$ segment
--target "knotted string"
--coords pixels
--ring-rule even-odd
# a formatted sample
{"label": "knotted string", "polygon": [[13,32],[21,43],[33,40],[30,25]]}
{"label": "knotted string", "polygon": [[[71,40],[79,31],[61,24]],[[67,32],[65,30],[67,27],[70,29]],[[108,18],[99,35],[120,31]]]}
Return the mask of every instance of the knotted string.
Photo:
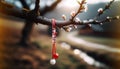
{"label": "knotted string", "polygon": [[54,56],[56,53],[56,33],[57,35],[56,28],[56,23],[55,19],[52,19],[52,58],[56,58]]}

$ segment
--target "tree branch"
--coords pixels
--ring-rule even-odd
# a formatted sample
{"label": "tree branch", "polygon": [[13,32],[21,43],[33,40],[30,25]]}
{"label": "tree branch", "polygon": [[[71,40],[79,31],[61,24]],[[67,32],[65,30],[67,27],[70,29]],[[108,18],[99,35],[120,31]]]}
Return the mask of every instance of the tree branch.
{"label": "tree branch", "polygon": [[[86,0],[82,0],[81,2],[80,1],[78,1],[79,7],[78,11],[76,13],[73,12],[73,13],[71,13],[72,17],[70,20],[73,21],[75,17],[80,13],[82,12],[82,10],[85,10],[85,7],[84,4],[86,4]],[[73,15],[72,15],[73,14]]]}
{"label": "tree branch", "polygon": [[6,14],[12,16],[13,16],[24,19],[25,17],[25,15],[23,15],[27,13],[23,12],[23,10],[13,7],[11,8],[1,6],[1,3],[0,5],[0,12],[4,14]]}
{"label": "tree branch", "polygon": [[[51,19],[46,18],[41,16],[38,16],[33,19],[32,15],[31,15],[32,14],[25,11],[25,12],[21,10],[19,10],[14,7],[14,8],[2,8],[1,6],[0,11],[1,13],[7,14],[12,16],[18,17],[23,19],[25,19],[29,17],[30,19],[33,19],[32,21],[36,23],[44,24],[44,25],[51,25],[52,23],[51,23]],[[116,20],[117,19],[120,18],[117,16],[113,18],[111,17],[109,19],[107,18],[105,20],[102,21],[94,20],[91,21],[92,20],[84,21],[84,20],[83,21],[76,21],[75,19],[74,21],[69,20],[69,21],[56,21],[56,25],[57,25],[57,27],[60,27],[60,28],[64,26],[67,26],[67,25],[88,25],[88,24],[100,24],[100,23],[105,23],[105,22],[108,22],[112,20]],[[32,12],[32,11],[29,11]],[[30,15],[29,14],[30,14]]]}
{"label": "tree branch", "polygon": [[112,4],[115,0],[111,0],[104,8],[105,9],[99,8],[98,10],[98,14],[97,14],[95,18],[94,16],[94,20],[101,16],[105,11],[109,9]]}
{"label": "tree branch", "polygon": [[21,4],[22,4],[23,8],[28,9],[29,9],[29,7],[26,2],[25,0],[20,0]]}
{"label": "tree branch", "polygon": [[35,5],[34,12],[35,10],[37,14],[39,12],[40,4],[39,6],[40,0],[36,0]]}
{"label": "tree branch", "polygon": [[[93,24],[97,24],[109,22],[112,20],[120,19],[119,18],[119,16],[117,16],[115,17],[111,18],[113,17],[108,18],[110,19],[106,18],[105,20],[99,21],[98,20],[92,21],[83,21],[85,20],[81,21],[77,21],[79,22],[73,21],[56,21],[56,23],[57,27],[61,27],[60,28],[64,26],[71,25],[84,25]],[[38,23],[46,25],[52,25],[51,21],[52,20],[44,17],[39,16],[39,18],[38,16],[35,20],[36,23]]]}
{"label": "tree branch", "polygon": [[45,13],[46,13],[53,10],[54,8],[55,10],[55,7],[63,0],[58,0],[54,2],[51,6],[47,6],[42,10],[40,12],[42,17]]}

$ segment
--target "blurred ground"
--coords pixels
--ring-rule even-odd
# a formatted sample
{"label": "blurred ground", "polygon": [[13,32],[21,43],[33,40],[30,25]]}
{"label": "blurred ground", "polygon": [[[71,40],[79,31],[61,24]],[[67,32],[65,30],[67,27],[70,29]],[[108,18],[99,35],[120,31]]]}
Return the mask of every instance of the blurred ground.
{"label": "blurred ground", "polygon": [[[119,51],[119,43],[117,47],[116,47],[114,42],[118,42],[120,41],[115,39],[109,38],[102,38],[98,37],[98,38],[91,36],[93,37],[87,36],[82,36],[72,35],[71,37],[71,33],[67,33],[63,31],[62,31],[60,35],[57,39],[57,46],[58,44],[57,50],[60,56],[58,60],[57,59],[57,64],[53,66],[49,64],[49,61],[51,57],[51,37],[47,35],[47,30],[45,29],[37,28],[41,26],[35,26],[31,35],[31,39],[32,43],[31,43],[29,48],[25,48],[22,46],[18,44],[21,37],[21,31],[24,25],[23,21],[15,21],[7,19],[1,18],[0,19],[0,67],[4,67],[0,69],[119,69],[120,61],[120,52],[112,51],[112,48],[118,48]],[[111,50],[107,50],[103,48],[102,49],[96,45],[96,49],[95,46],[93,46],[91,48],[91,43],[94,44],[102,45],[106,46],[111,49]],[[75,55],[74,49],[78,49],[83,53]],[[63,43],[65,43],[70,46],[70,49],[64,47],[60,45]],[[77,41],[76,42],[76,38],[78,38],[78,40],[82,39],[83,40],[87,42],[85,43],[81,41]],[[80,55],[85,56],[83,55],[88,55],[84,57],[80,57]],[[91,62],[93,61],[89,61],[94,59],[94,63]],[[100,62],[99,64],[95,64],[98,62]],[[90,59],[89,59],[87,57],[92,58]],[[87,58],[87,59],[83,59],[86,58]],[[73,39],[74,37],[75,39]],[[102,65],[103,64],[105,65]]]}
{"label": "blurred ground", "polygon": [[[23,23],[19,23],[15,21],[8,20],[1,18],[0,27],[2,27],[2,32],[0,32],[4,36],[0,36],[2,39],[1,38],[1,42],[0,44],[4,44],[0,46],[0,47],[4,47],[5,48],[4,50],[0,50],[2,54],[0,54],[2,58],[0,59],[4,61],[2,61],[1,62],[1,66],[3,63],[4,66],[3,62],[5,63],[5,66],[2,67],[5,67],[1,69],[57,69],[55,68],[60,69],[67,69],[65,68],[71,69],[75,69],[77,67],[81,67],[86,68],[88,67],[92,69],[96,69],[93,67],[88,65],[83,61],[79,59],[76,59],[78,58],[72,55],[74,54],[70,51],[63,52],[65,51],[59,47],[58,51],[61,55],[57,61],[57,64],[54,66],[53,66],[49,64],[49,60],[51,57],[51,37],[47,36],[43,31],[43,33],[39,31],[39,32],[35,30],[33,32],[32,37],[31,39],[33,43],[30,46],[30,48],[25,48],[19,45],[18,43],[21,36],[20,35],[22,29]],[[35,46],[39,46],[39,48],[33,47]],[[71,56],[73,57],[68,57]],[[8,23],[9,21],[9,25]],[[80,63],[82,64],[79,64]]]}

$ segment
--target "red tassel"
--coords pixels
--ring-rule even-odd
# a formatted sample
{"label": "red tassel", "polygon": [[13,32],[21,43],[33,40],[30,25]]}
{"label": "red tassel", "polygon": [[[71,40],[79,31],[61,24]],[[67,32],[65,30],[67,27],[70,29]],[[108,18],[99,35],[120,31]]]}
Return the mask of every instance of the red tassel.
{"label": "red tassel", "polygon": [[56,27],[56,23],[55,19],[52,19],[52,59],[57,59],[59,55],[58,54],[57,52],[56,54],[56,34],[57,36]]}

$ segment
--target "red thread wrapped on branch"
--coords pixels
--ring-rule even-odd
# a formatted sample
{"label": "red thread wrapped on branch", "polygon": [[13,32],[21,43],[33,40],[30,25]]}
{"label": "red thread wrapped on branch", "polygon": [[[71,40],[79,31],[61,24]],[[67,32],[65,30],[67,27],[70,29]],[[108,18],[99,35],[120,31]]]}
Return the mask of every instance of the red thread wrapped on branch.
{"label": "red thread wrapped on branch", "polygon": [[55,58],[56,59],[57,59],[59,55],[60,54],[56,53],[56,34],[57,36],[56,27],[56,23],[55,19],[52,19],[52,60],[51,58],[50,62],[53,66],[56,62]]}

